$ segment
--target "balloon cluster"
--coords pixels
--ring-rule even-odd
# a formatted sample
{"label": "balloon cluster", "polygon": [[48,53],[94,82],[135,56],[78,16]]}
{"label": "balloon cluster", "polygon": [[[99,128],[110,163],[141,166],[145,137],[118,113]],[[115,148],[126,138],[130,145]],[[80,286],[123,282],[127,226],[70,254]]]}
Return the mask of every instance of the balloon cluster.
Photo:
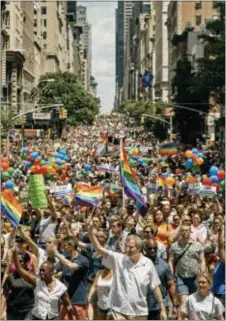
{"label": "balloon cluster", "polygon": [[10,180],[13,176],[15,172],[15,169],[11,167],[9,167],[9,165],[7,157],[2,157],[1,160],[1,178],[5,183],[4,187],[7,189],[12,189],[14,188],[14,184],[12,180]]}
{"label": "balloon cluster", "polygon": [[215,186],[218,192],[220,189],[225,190],[225,171],[221,169],[220,169],[216,166],[211,166],[210,170],[209,171],[209,177],[204,177],[202,183],[206,186]]}
{"label": "balloon cluster", "polygon": [[198,151],[198,149],[194,148],[192,150],[188,150],[185,152],[185,156],[187,159],[185,163],[185,165],[186,169],[190,169],[194,166],[197,165],[199,166],[203,164],[204,162],[204,154]]}
{"label": "balloon cluster", "polygon": [[50,179],[52,176],[60,171],[64,171],[71,167],[70,163],[69,165],[70,158],[68,157],[66,149],[62,148],[57,151],[54,155],[56,157],[46,158],[44,159],[38,152],[34,151],[33,152],[26,147],[22,149],[22,159],[26,154],[26,158],[25,165],[27,169],[30,169],[31,173],[36,174],[41,174],[45,176],[45,178]]}

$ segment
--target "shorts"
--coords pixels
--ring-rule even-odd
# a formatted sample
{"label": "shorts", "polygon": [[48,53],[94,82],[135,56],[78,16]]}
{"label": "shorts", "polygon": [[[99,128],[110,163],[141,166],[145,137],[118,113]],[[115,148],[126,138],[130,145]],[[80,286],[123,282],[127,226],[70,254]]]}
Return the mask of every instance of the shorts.
{"label": "shorts", "polygon": [[149,316],[141,316],[137,315],[139,316],[133,315],[127,315],[117,312],[113,310],[111,310],[108,314],[107,320],[147,320],[147,317]]}
{"label": "shorts", "polygon": [[180,277],[182,276],[177,276],[176,281],[177,291],[178,295],[189,295],[195,293],[197,289],[196,282],[196,277],[186,278]]}

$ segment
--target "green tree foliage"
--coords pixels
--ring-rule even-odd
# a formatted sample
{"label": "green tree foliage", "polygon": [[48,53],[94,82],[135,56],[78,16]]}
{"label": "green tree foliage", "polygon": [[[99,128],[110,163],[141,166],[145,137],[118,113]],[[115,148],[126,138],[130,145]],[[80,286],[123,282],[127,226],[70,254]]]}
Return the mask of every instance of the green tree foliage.
{"label": "green tree foliage", "polygon": [[[60,73],[48,73],[41,77],[38,87],[34,89],[31,95],[34,96],[38,95],[38,104],[57,104],[62,103],[68,112],[68,117],[67,122],[71,125],[76,125],[84,121],[91,123],[94,117],[99,113],[100,105],[100,100],[84,90],[74,74],[67,72],[63,73],[59,72]],[[44,81],[49,79],[54,79],[54,82],[46,82]]]}
{"label": "green tree foliage", "polygon": [[207,23],[206,32],[200,37],[208,47],[208,56],[198,60],[198,71],[196,77],[196,85],[200,88],[208,88],[217,103],[225,103],[225,1],[220,1],[215,3],[215,7],[219,13],[219,17],[217,20],[213,20]]}

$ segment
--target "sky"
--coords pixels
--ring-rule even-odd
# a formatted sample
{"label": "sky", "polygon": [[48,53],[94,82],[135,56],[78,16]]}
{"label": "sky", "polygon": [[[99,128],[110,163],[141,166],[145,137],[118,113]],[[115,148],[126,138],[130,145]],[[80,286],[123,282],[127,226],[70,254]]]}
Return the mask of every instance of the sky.
{"label": "sky", "polygon": [[107,1],[79,1],[76,5],[83,5],[87,7],[87,20],[92,26],[92,74],[95,78],[98,84],[97,91],[97,96],[101,99],[101,103],[102,107],[101,112],[105,113],[111,111],[113,107],[114,102],[115,88],[115,10],[117,6],[117,2]]}

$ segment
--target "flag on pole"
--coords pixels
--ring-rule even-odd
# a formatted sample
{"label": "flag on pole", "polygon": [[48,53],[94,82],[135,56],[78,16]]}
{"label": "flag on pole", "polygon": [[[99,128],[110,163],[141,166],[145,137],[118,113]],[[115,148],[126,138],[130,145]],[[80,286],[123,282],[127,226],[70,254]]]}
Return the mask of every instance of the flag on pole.
{"label": "flag on pole", "polygon": [[172,156],[178,154],[179,151],[177,146],[176,143],[172,142],[172,143],[165,144],[160,146],[159,150],[159,154],[162,156]]}
{"label": "flag on pole", "polygon": [[92,186],[85,184],[78,184],[76,187],[76,194],[74,199],[75,205],[85,206],[89,207],[93,207],[97,206],[101,199],[102,199],[104,190],[104,187],[100,186]]}
{"label": "flag on pole", "polygon": [[103,138],[101,142],[99,144],[95,152],[96,157],[97,156],[102,155],[108,151],[108,133],[106,133]]}
{"label": "flag on pole", "polygon": [[1,211],[8,219],[13,226],[16,227],[18,226],[22,215],[23,209],[23,207],[18,201],[11,190],[5,190],[1,192]]}
{"label": "flag on pole", "polygon": [[147,207],[140,189],[137,184],[137,179],[134,172],[133,171],[130,167],[128,161],[127,154],[125,149],[125,145],[123,139],[121,139],[121,148],[120,152],[121,164],[121,175],[122,183],[126,195],[132,198],[136,201],[136,206],[140,209],[145,208]]}

